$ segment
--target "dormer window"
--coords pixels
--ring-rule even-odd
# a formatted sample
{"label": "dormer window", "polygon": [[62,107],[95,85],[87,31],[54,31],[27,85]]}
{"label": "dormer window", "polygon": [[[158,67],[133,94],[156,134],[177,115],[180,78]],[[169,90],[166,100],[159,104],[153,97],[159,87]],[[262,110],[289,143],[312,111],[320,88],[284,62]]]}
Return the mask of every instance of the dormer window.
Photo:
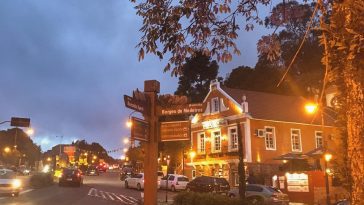
{"label": "dormer window", "polygon": [[215,98],[214,97],[211,101],[211,106],[212,104],[211,108],[211,112],[213,113],[216,113],[220,111],[219,106],[220,108],[219,101],[218,97]]}

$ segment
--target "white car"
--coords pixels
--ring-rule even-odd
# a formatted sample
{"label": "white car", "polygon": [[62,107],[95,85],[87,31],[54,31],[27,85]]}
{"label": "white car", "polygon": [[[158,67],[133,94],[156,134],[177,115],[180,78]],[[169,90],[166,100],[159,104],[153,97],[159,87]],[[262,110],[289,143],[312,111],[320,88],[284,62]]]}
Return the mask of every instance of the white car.
{"label": "white car", "polygon": [[[165,177],[162,178],[160,182],[160,188],[165,189],[169,189],[173,191],[181,190],[185,190],[186,188],[186,186],[189,181],[189,180],[186,176],[182,175],[172,174],[170,174]],[[167,183],[167,177],[168,179],[168,186]]]}
{"label": "white car", "polygon": [[0,169],[0,194],[10,194],[13,196],[18,196],[21,186],[21,181],[18,179],[16,179],[16,173],[13,171],[9,169]]}
{"label": "white car", "polygon": [[[130,177],[126,178],[124,182],[125,184],[125,188],[137,188],[135,189],[140,190],[144,189],[144,173],[140,173],[138,174],[134,174]],[[159,189],[159,183],[156,183],[158,185],[157,189],[158,187]]]}
{"label": "white car", "polygon": [[144,189],[144,173],[138,173],[140,174],[135,174],[128,178],[126,178],[124,184],[125,182],[125,188],[135,188],[139,190]]}

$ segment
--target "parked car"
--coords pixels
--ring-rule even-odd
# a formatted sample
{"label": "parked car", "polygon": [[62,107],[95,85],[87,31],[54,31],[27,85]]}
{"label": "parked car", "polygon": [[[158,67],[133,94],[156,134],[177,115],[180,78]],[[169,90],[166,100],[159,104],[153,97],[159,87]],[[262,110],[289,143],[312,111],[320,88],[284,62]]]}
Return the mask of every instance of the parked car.
{"label": "parked car", "polygon": [[[125,188],[137,188],[135,189],[140,190],[144,189],[144,173],[140,173],[138,174],[134,174],[130,177],[125,179],[124,184],[125,184]],[[159,184],[157,181],[156,183],[158,187],[156,188],[159,188]]]}
{"label": "parked car", "polygon": [[97,168],[94,166],[90,166],[86,171],[86,175],[91,176],[99,176],[99,172]]}
{"label": "parked car", "polygon": [[31,171],[31,169],[23,165],[21,165],[17,170],[18,173],[22,175],[29,175]]}
{"label": "parked car", "polygon": [[[189,181],[189,179],[185,176],[183,175],[171,174],[164,177],[160,180],[160,188],[163,189],[170,189],[171,191],[184,190],[186,189],[187,184]],[[167,182],[168,180],[168,184],[167,186]]]}
{"label": "parked car", "polygon": [[128,178],[126,178],[124,184],[125,182],[125,188],[137,188],[135,189],[140,190],[144,189],[144,173],[138,173],[140,174],[135,174]]}
{"label": "parked car", "polygon": [[191,191],[198,192],[203,192],[220,193],[225,194],[227,195],[230,189],[230,186],[228,182],[225,178],[214,177],[208,176],[201,176],[194,179],[187,184],[186,189],[187,192]]}
{"label": "parked car", "polygon": [[[289,200],[288,195],[283,193],[278,189],[273,187],[257,184],[249,184],[247,185],[246,186],[246,197],[249,202],[253,205],[287,205],[289,204]],[[239,192],[238,188],[234,188],[229,191],[228,196],[234,198],[232,197],[237,197],[239,196]]]}
{"label": "parked car", "polygon": [[63,168],[60,175],[59,176],[59,186],[62,186],[66,184],[74,184],[78,186],[79,188],[83,183],[83,175],[82,171],[78,169],[68,168]]}
{"label": "parked car", "polygon": [[13,196],[18,196],[21,186],[21,182],[20,180],[16,178],[16,172],[15,172],[12,170],[3,168],[1,169],[0,170],[0,194],[10,194]]}

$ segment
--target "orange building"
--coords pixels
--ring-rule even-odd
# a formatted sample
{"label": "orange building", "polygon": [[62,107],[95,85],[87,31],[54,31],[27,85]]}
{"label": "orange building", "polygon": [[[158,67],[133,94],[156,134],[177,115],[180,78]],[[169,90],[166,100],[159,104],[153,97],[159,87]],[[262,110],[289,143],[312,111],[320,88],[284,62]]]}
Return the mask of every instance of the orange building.
{"label": "orange building", "polygon": [[204,113],[196,114],[192,120],[191,131],[191,150],[197,154],[193,157],[186,159],[185,173],[188,177],[193,178],[201,175],[218,176],[226,178],[232,186],[238,186],[238,137],[242,138],[246,174],[263,175],[266,184],[272,184],[272,177],[279,172],[279,168],[286,161],[281,157],[300,156],[322,146],[328,147],[334,137],[335,129],[332,125],[332,121],[325,119],[325,125],[321,125],[321,116],[314,117],[305,112],[305,105],[308,101],[302,97],[281,95],[228,88],[220,85],[217,80],[210,83],[210,90],[203,102]]}

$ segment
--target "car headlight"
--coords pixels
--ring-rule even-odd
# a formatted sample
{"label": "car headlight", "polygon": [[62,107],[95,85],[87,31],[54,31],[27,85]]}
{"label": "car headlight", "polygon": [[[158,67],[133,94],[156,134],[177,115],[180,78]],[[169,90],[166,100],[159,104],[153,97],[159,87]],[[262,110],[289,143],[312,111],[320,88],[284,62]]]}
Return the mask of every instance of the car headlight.
{"label": "car headlight", "polygon": [[21,181],[17,179],[14,179],[12,182],[12,187],[15,188],[20,188],[21,186]]}

